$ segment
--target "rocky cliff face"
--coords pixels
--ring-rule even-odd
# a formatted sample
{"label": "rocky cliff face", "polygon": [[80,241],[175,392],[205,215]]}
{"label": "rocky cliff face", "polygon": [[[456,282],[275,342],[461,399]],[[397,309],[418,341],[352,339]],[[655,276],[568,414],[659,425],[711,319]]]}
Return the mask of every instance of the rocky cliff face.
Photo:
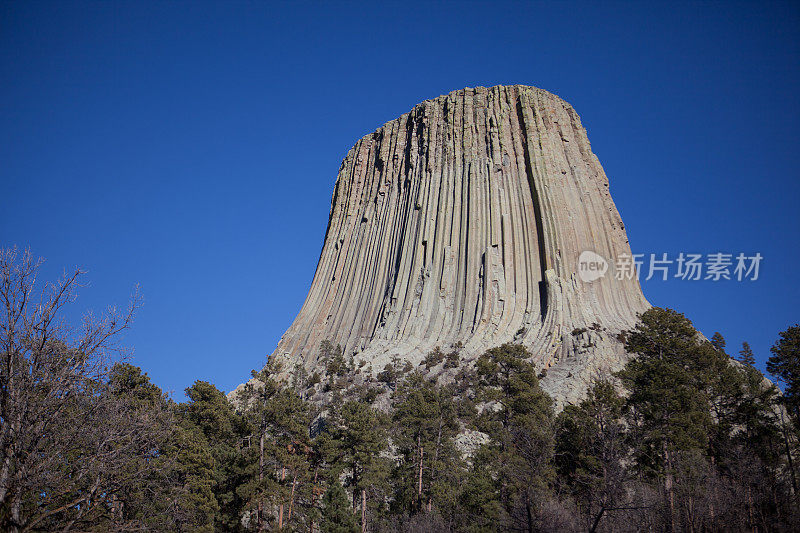
{"label": "rocky cliff face", "polygon": [[[462,364],[466,364],[488,348],[507,342],[523,343],[532,351],[537,368],[548,369],[542,385],[562,402],[579,396],[595,373],[619,368],[626,358],[616,335],[634,324],[638,313],[649,307],[636,279],[615,280],[613,258],[631,253],[624,227],[609,193],[609,183],[576,112],[567,102],[539,88],[522,86],[464,89],[427,101],[358,141],[343,160],[335,185],[327,233],[313,282],[305,303],[273,354],[289,369],[300,363],[310,371],[321,365],[319,345],[327,339],[379,371],[395,355],[416,365],[436,346],[446,350],[461,342]],[[583,251],[592,251],[610,261],[606,275],[590,283],[580,280],[578,258]]]}

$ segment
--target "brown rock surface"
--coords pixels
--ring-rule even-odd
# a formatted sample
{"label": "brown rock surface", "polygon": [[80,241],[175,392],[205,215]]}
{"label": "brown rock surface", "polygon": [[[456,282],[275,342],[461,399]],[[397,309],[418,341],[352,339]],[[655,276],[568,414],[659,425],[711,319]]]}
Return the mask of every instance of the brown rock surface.
{"label": "brown rock surface", "polygon": [[[637,314],[649,307],[636,279],[615,280],[613,258],[631,253],[624,227],[609,192],[609,182],[591,147],[578,115],[568,103],[546,91],[526,85],[467,88],[422,103],[358,141],[343,160],[336,181],[326,236],[314,279],[304,305],[273,353],[288,369],[299,363],[311,371],[319,364],[319,342],[328,339],[378,371],[395,355],[416,365],[436,345],[446,349],[460,341],[462,362],[471,361],[486,349],[507,342],[520,342],[531,350],[538,368],[548,370],[542,385],[561,402],[579,397],[594,374],[619,368],[626,359],[616,334],[633,326]],[[587,284],[578,277],[578,256],[589,249],[610,261],[606,276]]]}

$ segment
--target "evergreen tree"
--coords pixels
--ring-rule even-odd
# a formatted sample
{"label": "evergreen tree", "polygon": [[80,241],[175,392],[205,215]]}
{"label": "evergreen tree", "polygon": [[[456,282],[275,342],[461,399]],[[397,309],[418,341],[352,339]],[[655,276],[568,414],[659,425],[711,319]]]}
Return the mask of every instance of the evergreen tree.
{"label": "evergreen tree", "polygon": [[253,514],[257,529],[264,529],[270,524],[278,529],[306,522],[309,518],[309,512],[297,512],[301,509],[308,511],[313,487],[309,481],[311,453],[309,429],[310,423],[310,408],[294,390],[281,385],[272,376],[281,371],[277,364],[270,363],[260,372],[253,372],[254,382],[248,384],[240,400],[247,408],[244,414],[249,425],[250,437],[245,453],[247,480],[236,492],[247,501],[247,508]]}
{"label": "evergreen tree", "polygon": [[709,343],[701,344],[692,323],[681,314],[669,309],[652,308],[642,314],[635,329],[627,335],[626,349],[637,356],[618,375],[630,393],[627,402],[630,408],[630,423],[633,433],[637,464],[644,476],[662,478],[668,530],[676,530],[676,514],[675,475],[678,469],[681,455],[688,457],[695,451],[707,449],[712,425],[708,393],[709,376],[715,371],[715,359],[719,359],[720,352]]}
{"label": "evergreen tree", "polygon": [[477,449],[471,459],[472,464],[467,474],[466,480],[460,490],[458,503],[464,519],[461,524],[462,529],[474,533],[490,533],[500,530],[502,525],[508,522],[508,513],[505,503],[502,499],[500,490],[501,482],[498,478],[500,474],[498,455],[496,446],[484,445]]}
{"label": "evergreen tree", "polygon": [[407,360],[405,363],[397,356],[393,356],[391,362],[385,365],[383,370],[376,376],[379,381],[386,384],[391,391],[395,391],[402,380],[407,373],[413,370],[413,366]]}
{"label": "evergreen tree", "polygon": [[[714,423],[710,435],[710,456],[713,466],[711,479],[702,480],[710,507],[710,516],[718,525],[726,524],[729,529],[741,528],[756,529],[759,517],[768,517],[772,528],[793,528],[789,524],[798,518],[789,495],[796,483],[794,471],[792,442],[782,423],[784,412],[780,405],[778,389],[767,381],[761,373],[748,363],[741,366],[727,364],[713,375],[710,399]],[[738,501],[732,502],[726,495],[735,494]],[[697,468],[688,475],[696,475],[702,468]]]}
{"label": "evergreen tree", "polygon": [[[191,423],[172,416],[169,410],[175,407],[141,369],[126,363],[117,363],[110,371],[108,392],[120,401],[119,409],[141,413],[151,427],[163,428],[157,441],[142,440],[142,444],[150,447],[147,454],[137,455],[131,454],[125,468],[129,470],[146,469],[150,473],[134,485],[130,485],[115,493],[112,508],[115,523],[137,522],[147,529],[161,530],[210,532],[214,530],[214,520],[219,508],[212,489],[214,482],[214,460],[207,441],[201,431]],[[132,438],[141,439],[141,434]]]}
{"label": "evergreen tree", "polygon": [[770,516],[771,528],[787,527],[796,516],[786,496],[789,486],[795,484],[791,439],[779,424],[782,412],[774,409],[777,392],[752,365],[732,365],[724,351],[724,340],[718,335],[713,342],[704,341],[684,316],[672,310],[654,308],[641,315],[641,321],[627,339],[626,348],[637,356],[618,374],[629,392],[627,420],[637,467],[642,480],[660,481],[664,497],[664,522],[667,530],[721,527],[732,529],[755,528],[759,516]]}
{"label": "evergreen tree", "polygon": [[194,425],[203,435],[209,446],[214,462],[214,495],[219,505],[219,511],[215,517],[215,526],[218,530],[235,531],[240,528],[244,502],[237,493],[237,488],[245,482],[244,472],[245,468],[244,457],[240,450],[242,441],[245,437],[245,426],[241,416],[236,413],[233,406],[222,392],[213,385],[204,381],[197,381],[185,391],[189,401],[181,406],[182,417],[189,423]]}
{"label": "evergreen tree", "polygon": [[[719,332],[706,341],[683,315],[668,309],[651,308],[624,338],[632,359],[618,375],[626,394],[618,394],[616,382],[596,380],[578,405],[569,405],[554,419],[551,399],[540,388],[530,355],[521,345],[508,344],[489,350],[457,373],[444,371],[457,365],[459,345],[449,355],[435,349],[417,373],[397,357],[385,368],[378,386],[332,343],[323,343],[320,351],[334,381],[327,406],[310,406],[274,362],[258,373],[233,403],[212,384],[199,380],[186,390],[188,402],[176,405],[140,368],[121,362],[108,369],[100,355],[110,348],[106,341],[120,331],[113,316],[76,341],[52,325],[78,274],[62,283],[47,305],[26,309],[36,268],[28,256],[15,267],[13,254],[0,253],[0,294],[8,303],[0,313],[6,332],[6,349],[0,361],[0,528],[4,531],[157,531],[196,532],[259,530],[354,532],[359,530],[444,532],[547,531],[791,531],[800,530],[797,473],[800,390],[800,325],[785,330],[773,347],[768,368],[785,387],[784,395],[755,368],[752,349],[743,342],[739,364],[731,362]],[[443,386],[425,377],[434,369],[454,381]],[[295,371],[295,383],[302,387],[318,381]]]}
{"label": "evergreen tree", "polygon": [[726,342],[724,338],[720,332],[715,332],[712,337],[710,341],[713,346],[719,351],[724,353],[726,346]]}
{"label": "evergreen tree", "polygon": [[125,363],[120,362],[113,365],[109,374],[109,392],[114,396],[123,398],[133,407],[144,409],[153,408],[159,405],[166,405],[166,397],[159,387],[152,383],[146,372],[142,372],[141,368]]}
{"label": "evergreen tree", "polygon": [[494,471],[490,475],[497,483],[497,492],[505,510],[506,527],[517,529],[532,530],[538,518],[539,507],[548,495],[550,482],[553,476],[552,461],[554,441],[552,400],[540,389],[534,366],[527,361],[533,356],[521,345],[506,344],[483,353],[476,362],[478,381],[479,399],[490,405],[482,412],[477,422],[479,428],[490,436],[492,442],[486,448],[486,458]]}
{"label": "evergreen tree", "polygon": [[429,370],[443,362],[445,359],[446,355],[439,346],[437,346],[430,352],[429,352],[420,364],[425,366],[426,369]]}
{"label": "evergreen tree", "polygon": [[326,371],[331,376],[343,376],[349,369],[344,357],[342,349],[340,345],[335,345],[331,342],[327,340],[323,340],[320,345],[320,360],[324,361],[326,365]]}
{"label": "evergreen tree", "polygon": [[739,360],[742,364],[747,365],[751,367],[755,365],[755,358],[752,350],[748,342],[742,342],[742,348],[739,353]]}
{"label": "evergreen tree", "polygon": [[396,448],[399,459],[392,477],[395,494],[395,507],[409,512],[434,509],[451,519],[455,508],[456,487],[460,486],[464,466],[453,441],[460,428],[458,420],[458,407],[454,392],[450,386],[439,386],[433,381],[425,380],[420,373],[415,372],[410,375],[400,387],[394,397],[392,443]]}
{"label": "evergreen tree", "polygon": [[355,533],[360,530],[355,516],[348,502],[347,496],[338,479],[334,479],[330,484],[323,498],[322,505],[322,519],[320,525],[320,530],[324,533]]}
{"label": "evergreen tree", "polygon": [[772,355],[767,362],[767,369],[769,373],[776,377],[777,381],[784,384],[783,394],[781,401],[793,423],[795,427],[790,428],[785,420],[783,411],[778,408],[777,417],[781,420],[780,429],[791,478],[793,491],[797,497],[799,489],[794,456],[797,454],[798,442],[798,431],[800,431],[800,325],[795,325],[780,333],[779,338],[771,348]]}
{"label": "evergreen tree", "polygon": [[371,515],[379,516],[384,510],[384,503],[388,496],[388,480],[390,464],[387,458],[381,455],[388,447],[387,435],[384,428],[383,416],[366,404],[356,401],[350,400],[339,406],[334,406],[325,431],[318,439],[320,449],[330,469],[329,476],[338,479],[340,474],[345,473],[345,484],[352,492],[352,510],[360,510],[362,528],[366,527]]}
{"label": "evergreen tree", "polygon": [[799,428],[800,426],[800,325],[795,325],[780,333],[779,338],[770,350],[772,354],[767,362],[767,371],[776,377],[778,381],[784,384],[784,402]]}
{"label": "evergreen tree", "polygon": [[606,515],[621,508],[625,502],[628,474],[624,463],[628,456],[625,427],[622,420],[624,402],[610,382],[601,380],[592,385],[585,400],[576,406],[567,406],[557,418],[557,434],[555,460],[560,478],[575,497],[579,508],[585,517],[587,529],[594,532]]}
{"label": "evergreen tree", "polygon": [[191,424],[184,422],[176,425],[161,451],[162,455],[157,460],[162,471],[170,482],[181,489],[177,493],[177,497],[169,502],[173,522],[162,528],[151,522],[151,529],[168,530],[179,532],[215,532],[214,524],[219,512],[219,507],[212,488],[215,482],[215,462],[206,439],[200,430]]}

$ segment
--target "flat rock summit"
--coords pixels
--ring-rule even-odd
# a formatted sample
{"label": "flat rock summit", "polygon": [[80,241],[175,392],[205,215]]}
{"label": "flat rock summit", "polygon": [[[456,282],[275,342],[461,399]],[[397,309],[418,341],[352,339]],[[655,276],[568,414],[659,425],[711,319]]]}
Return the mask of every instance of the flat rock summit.
{"label": "flat rock summit", "polygon": [[[579,117],[571,105],[553,94],[531,86],[469,87],[423,102],[359,140],[343,160],[336,179],[327,231],[314,279],[304,304],[272,355],[290,370],[301,364],[307,370],[325,372],[319,344],[325,340],[341,346],[344,352],[378,372],[395,357],[417,366],[432,349],[460,347],[461,365],[469,364],[487,349],[507,342],[522,343],[534,354],[533,362],[543,373],[542,386],[560,403],[578,398],[597,374],[619,369],[627,359],[618,336],[636,323],[637,315],[649,307],[636,277],[616,279],[613,261],[631,252],[624,226],[609,192],[609,181],[591,147]],[[609,269],[595,281],[582,281],[579,257],[588,250],[607,260]]]}

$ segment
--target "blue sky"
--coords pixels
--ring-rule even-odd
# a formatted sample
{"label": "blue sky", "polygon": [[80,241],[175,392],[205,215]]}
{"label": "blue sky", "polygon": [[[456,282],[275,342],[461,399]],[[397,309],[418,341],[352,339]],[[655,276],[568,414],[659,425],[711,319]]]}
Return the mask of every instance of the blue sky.
{"label": "blue sky", "polygon": [[797,3],[470,3],[64,2],[3,2],[0,8],[0,246],[19,245],[46,259],[44,279],[78,265],[89,272],[73,314],[124,302],[138,283],[146,301],[124,342],[135,350],[133,359],[160,386],[182,398],[184,388],[203,378],[228,391],[262,364],[303,303],[321,249],[336,172],[344,155],[357,139],[424,100],[467,86],[521,83],[545,88],[571,102],[583,119],[594,150],[606,170],[635,253],[718,252],[763,254],[760,277],[756,282],[650,281],[643,288],[651,303],[684,311],[706,335],[721,331],[735,352],[743,340],[749,340],[762,367],[778,332],[799,321],[800,154],[799,144],[800,10]]}

